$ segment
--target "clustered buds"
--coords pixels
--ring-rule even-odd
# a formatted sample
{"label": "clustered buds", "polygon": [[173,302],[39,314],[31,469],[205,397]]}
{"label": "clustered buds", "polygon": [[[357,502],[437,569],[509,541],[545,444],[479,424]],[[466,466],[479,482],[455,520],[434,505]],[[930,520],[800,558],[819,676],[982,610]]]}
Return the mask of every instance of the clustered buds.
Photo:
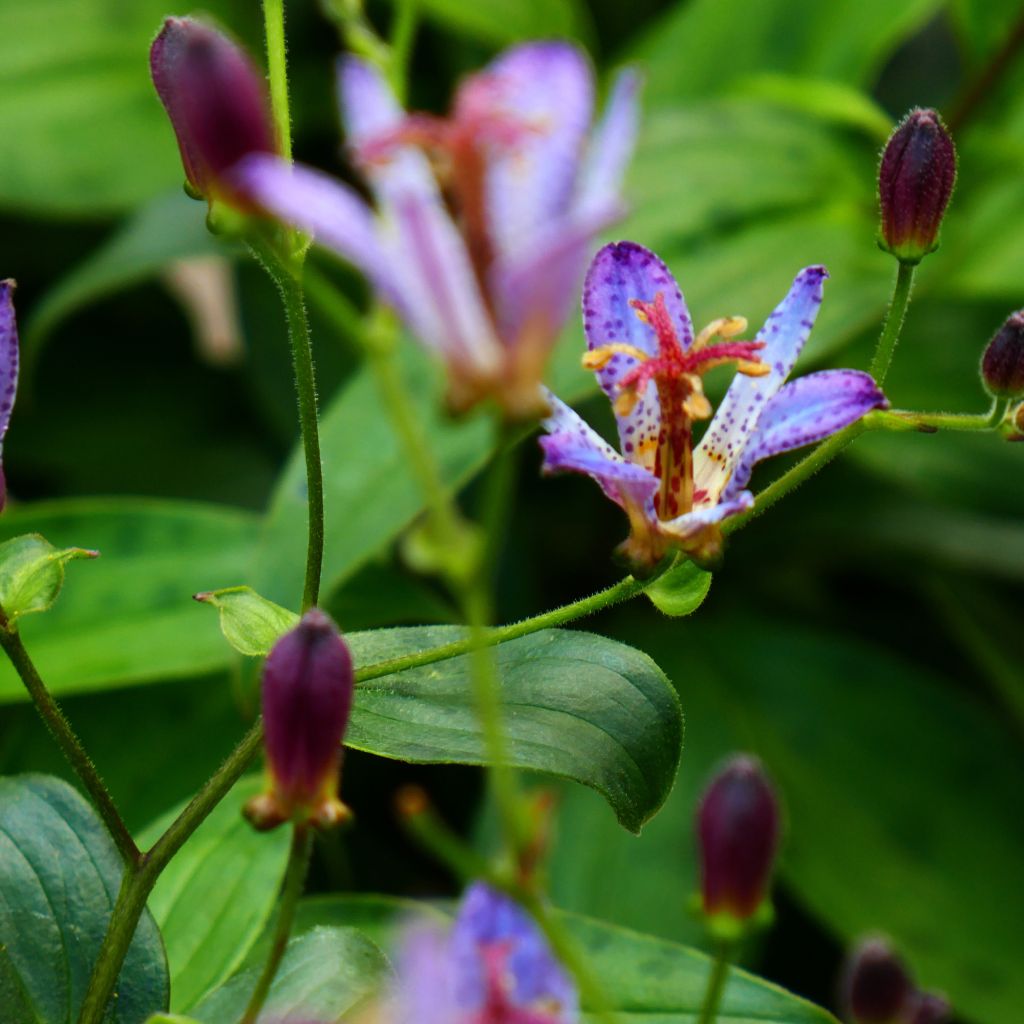
{"label": "clustered buds", "polygon": [[246,53],[229,38],[209,25],[191,18],[167,18],[149,53],[152,80],[174,128],[189,186],[206,199],[220,199],[245,210],[249,204],[231,187],[229,171],[244,157],[252,153],[276,153],[278,149],[264,79]]}
{"label": "clustered buds", "polygon": [[701,892],[703,911],[712,923],[717,919],[740,923],[749,921],[765,902],[779,841],[780,817],[777,796],[759,761],[751,756],[739,755],[731,758],[713,778],[698,807],[698,827],[702,875]]}
{"label": "clustered buds", "polygon": [[15,282],[9,279],[0,281],[0,511],[6,502],[6,482],[2,465],[2,444],[8,428],[14,404],[18,380],[19,362],[19,349],[16,319],[13,301]]}
{"label": "clustered buds", "polygon": [[309,610],[296,627],[278,640],[265,661],[262,684],[262,705],[270,788],[246,805],[246,816],[258,829],[269,829],[288,821],[330,828],[351,816],[337,796],[342,753],[341,742],[349,717],[355,680],[350,652],[332,620],[319,609]]}
{"label": "clustered buds", "polygon": [[1024,309],[1010,315],[990,341],[984,352],[981,363],[981,372],[984,386],[994,397],[1015,399],[1024,397]]}
{"label": "clustered buds", "polygon": [[937,247],[940,224],[951,196],[956,176],[956,155],[952,139],[936,111],[918,108],[911,111],[894,131],[884,149],[879,170],[879,193],[881,209],[881,231],[879,245],[905,263],[915,264]]}
{"label": "clustered buds", "polygon": [[845,1016],[854,1024],[946,1024],[950,1016],[950,1006],[942,996],[918,990],[907,968],[884,939],[873,937],[860,942],[849,958],[844,972],[842,998]]}

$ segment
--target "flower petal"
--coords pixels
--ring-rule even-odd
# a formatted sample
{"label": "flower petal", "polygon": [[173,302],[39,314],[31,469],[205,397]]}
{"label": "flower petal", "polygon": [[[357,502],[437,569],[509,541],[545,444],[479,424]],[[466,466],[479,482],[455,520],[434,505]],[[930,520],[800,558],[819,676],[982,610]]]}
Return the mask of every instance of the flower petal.
{"label": "flower petal", "polygon": [[616,78],[603,116],[585,154],[574,205],[574,216],[582,216],[618,207],[622,179],[635,147],[638,125],[638,95],[642,83],[640,73],[635,69],[629,68],[620,72]]}
{"label": "flower petal", "polygon": [[[617,343],[629,344],[650,356],[658,355],[658,346],[654,331],[638,317],[631,300],[653,302],[657,293],[662,294],[682,347],[687,349],[692,341],[692,325],[681,291],[667,266],[651,251],[633,242],[626,241],[608,244],[598,252],[591,265],[584,284],[583,301],[584,326],[589,350]],[[662,424],[656,386],[651,381],[640,399],[628,414],[616,416],[622,449],[628,458],[652,468],[653,450]],[[619,395],[618,383],[623,375],[638,365],[637,359],[627,353],[617,353],[597,375],[600,385],[613,403]]]}
{"label": "flower petal", "polygon": [[695,487],[704,491],[714,500],[732,475],[748,440],[753,434],[765,405],[779,390],[792,368],[809,335],[822,300],[823,284],[829,275],[823,266],[809,266],[798,274],[786,296],[769,317],[756,339],[767,344],[759,355],[771,368],[770,374],[760,377],[736,375],[695,453]]}
{"label": "flower petal", "polygon": [[498,258],[514,259],[524,252],[538,236],[567,213],[577,177],[584,141],[593,113],[593,78],[588,62],[580,49],[564,41],[532,42],[512,48],[462,86],[462,91],[478,90],[490,107],[489,117],[506,119],[517,136],[514,142],[495,145],[489,157],[486,184],[487,219]]}
{"label": "flower petal", "polygon": [[[15,284],[13,280],[2,280],[0,284],[0,459],[2,459],[2,450],[3,440],[8,429],[16,395],[19,367],[19,349],[17,327],[13,299]],[[6,481],[0,460],[0,511],[6,502]]]}
{"label": "flower petal", "polygon": [[822,440],[859,419],[870,410],[889,405],[871,375],[855,370],[827,370],[802,377],[786,385],[768,402],[759,418],[757,427],[744,449],[734,472],[722,495],[726,500],[745,486],[756,463],[767,457]]}
{"label": "flower petal", "polygon": [[716,523],[751,508],[754,503],[754,496],[748,491],[739,491],[738,493],[711,506],[697,508],[672,520],[664,521],[659,524],[659,530],[663,533],[681,539],[685,539],[705,527]]}
{"label": "flower petal", "polygon": [[385,1020],[398,1024],[448,1024],[459,1017],[461,1011],[456,997],[456,982],[450,937],[446,930],[433,923],[417,921],[407,926],[403,932],[396,960],[397,980],[392,999],[383,1016]]}
{"label": "flower petal", "polygon": [[579,417],[571,408],[545,389],[544,394],[551,407],[551,415],[542,422],[549,435],[539,440],[544,453],[543,472],[573,471],[588,475],[599,484],[607,497],[624,508],[627,501],[642,509],[649,509],[653,519],[653,498],[659,487],[659,481],[653,473],[624,459]]}

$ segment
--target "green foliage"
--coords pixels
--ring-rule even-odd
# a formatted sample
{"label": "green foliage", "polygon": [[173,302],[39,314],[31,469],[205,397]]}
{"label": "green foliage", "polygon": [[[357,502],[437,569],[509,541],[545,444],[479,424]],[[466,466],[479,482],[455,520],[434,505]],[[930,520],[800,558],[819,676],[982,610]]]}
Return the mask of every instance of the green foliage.
{"label": "green foliage", "polygon": [[[76,1018],[120,884],[121,861],[100,819],[80,795],[60,780],[33,774],[0,779],[0,892],[0,1000],[5,1024],[63,1024]],[[168,989],[167,965],[158,929],[147,913],[133,941],[118,984],[118,997],[105,1018],[105,1024],[139,1024],[153,1011],[167,1007]]]}
{"label": "green foliage", "polygon": [[53,606],[63,585],[66,565],[71,560],[97,557],[97,552],[79,548],[57,549],[38,533],[13,538],[0,545],[0,606],[12,625],[23,615],[45,611]]}
{"label": "green foliage", "polygon": [[[184,1012],[190,1010],[236,971],[271,915],[283,873],[289,844],[287,828],[268,834],[256,833],[241,815],[243,803],[260,791],[260,779],[248,779],[241,781],[190,838],[159,879],[148,904],[164,938],[171,979],[171,1009]],[[179,805],[148,826],[139,837],[140,846],[150,848],[182,809]]]}
{"label": "green foliage", "polygon": [[693,562],[686,560],[666,572],[645,589],[644,594],[659,611],[671,617],[682,617],[691,614],[699,608],[709,592],[712,579],[711,573],[703,571]]}
{"label": "green foliage", "polygon": [[221,629],[228,642],[240,653],[247,656],[264,656],[269,652],[276,640],[298,622],[299,615],[263,598],[250,587],[240,586],[195,594],[195,599],[218,609]]}
{"label": "green foliage", "polygon": [[[636,833],[664,802],[674,778],[682,741],[682,719],[675,693],[663,674],[647,655],[598,635],[572,631],[545,630],[503,644],[496,649],[510,759],[520,767],[572,779],[601,792],[624,827]],[[485,748],[469,678],[469,655],[360,683],[345,742],[350,747],[415,763],[484,763]],[[453,627],[413,627],[352,634],[348,637],[357,665],[369,664],[456,640],[465,633]]]}
{"label": "green foliage", "polygon": [[557,36],[585,38],[589,31],[589,23],[586,5],[582,0],[483,0],[469,5],[458,0],[423,0],[421,7],[423,15],[455,31],[491,44],[501,45],[532,38]]}

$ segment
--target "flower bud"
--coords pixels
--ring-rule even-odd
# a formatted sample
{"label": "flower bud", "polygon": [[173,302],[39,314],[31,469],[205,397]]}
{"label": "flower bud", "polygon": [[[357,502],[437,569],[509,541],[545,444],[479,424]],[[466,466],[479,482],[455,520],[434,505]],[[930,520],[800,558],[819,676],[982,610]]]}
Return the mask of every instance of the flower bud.
{"label": "flower bud", "polygon": [[935,110],[916,108],[910,112],[892,134],[883,152],[879,173],[879,191],[881,210],[881,236],[878,244],[903,262],[914,264],[937,247],[939,228],[953,189],[956,175],[956,156],[952,139]]}
{"label": "flower bud", "polygon": [[9,424],[14,404],[18,380],[19,360],[19,349],[16,319],[13,301],[15,282],[9,279],[0,281],[0,511],[4,506],[6,499],[6,482],[2,464],[2,446]]}
{"label": "flower bud", "polygon": [[702,902],[704,913],[710,916],[723,914],[742,922],[752,917],[765,900],[779,840],[779,809],[776,795],[758,760],[744,754],[732,758],[713,778],[700,803],[698,810],[698,824],[702,870]]}
{"label": "flower bud", "polygon": [[250,205],[231,188],[228,172],[247,154],[278,152],[264,79],[245,52],[223,34],[204,22],[188,18],[167,18],[149,53],[152,80],[174,128],[189,186],[207,199],[219,198],[246,210]]}
{"label": "flower bud", "polygon": [[1010,316],[991,339],[984,352],[981,363],[981,372],[984,385],[993,397],[1012,398],[1024,398],[1024,310],[1019,310]]}
{"label": "flower bud", "polygon": [[894,954],[885,941],[879,938],[871,938],[862,942],[848,959],[843,982],[843,1000],[845,1012],[854,1024],[895,1024],[902,1022],[914,993],[911,979],[901,960]]}
{"label": "flower bud", "polygon": [[247,804],[246,815],[256,828],[269,829],[288,820],[311,822],[319,826],[330,826],[348,818],[349,812],[336,796],[342,755],[341,740],[348,722],[354,687],[353,667],[349,650],[330,617],[314,608],[305,614],[298,625],[276,642],[266,660],[263,671],[262,704],[270,786],[268,791]]}
{"label": "flower bud", "polygon": [[911,1006],[906,1016],[906,1024],[947,1024],[952,1018],[952,1010],[948,1001],[941,994],[924,992],[915,994],[911,1002]]}

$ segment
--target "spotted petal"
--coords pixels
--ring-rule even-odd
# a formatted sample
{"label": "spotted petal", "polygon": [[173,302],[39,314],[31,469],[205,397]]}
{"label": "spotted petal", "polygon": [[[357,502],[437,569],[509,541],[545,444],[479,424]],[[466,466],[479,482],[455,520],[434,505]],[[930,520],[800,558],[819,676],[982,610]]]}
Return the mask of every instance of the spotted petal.
{"label": "spotted petal", "polygon": [[539,440],[544,453],[543,472],[573,471],[588,475],[598,483],[609,498],[624,508],[627,502],[641,509],[649,509],[653,519],[653,498],[659,487],[657,476],[647,470],[626,460],[609,445],[570,408],[549,392],[544,393],[552,411],[542,424],[550,435]]}
{"label": "spotted petal", "polygon": [[495,145],[489,159],[486,183],[487,218],[499,259],[515,260],[568,211],[580,164],[583,145],[593,112],[593,74],[582,51],[567,42],[545,41],[513,47],[462,87],[492,90],[493,117],[507,119],[512,130],[519,126],[514,145]]}
{"label": "spotted petal", "polygon": [[[631,345],[650,356],[658,355],[658,346],[654,331],[638,317],[630,301],[653,302],[657,293],[661,293],[682,347],[687,349],[692,341],[692,325],[681,291],[667,266],[651,251],[633,242],[624,241],[604,246],[593,259],[584,284],[583,303],[584,326],[589,350],[616,343]],[[629,413],[617,416],[621,446],[625,456],[653,469],[653,450],[661,425],[660,409],[655,385],[652,381]],[[597,372],[599,384],[613,402],[619,395],[619,380],[638,364],[637,358],[622,352],[613,356],[606,366]]]}
{"label": "spotted petal", "polygon": [[729,499],[724,499],[711,506],[700,507],[671,520],[661,522],[658,528],[661,532],[680,539],[686,539],[705,527],[717,523],[751,508],[754,503],[754,496],[748,491],[740,491]]}
{"label": "spotted petal", "polygon": [[809,266],[797,275],[787,295],[770,316],[756,338],[766,344],[759,357],[771,367],[770,373],[762,377],[736,376],[695,453],[695,487],[708,493],[711,500],[716,499],[735,470],[741,454],[757,427],[759,417],[768,401],[778,392],[793,366],[809,335],[822,300],[823,284],[828,275],[823,266]]}
{"label": "spotted petal", "polygon": [[[13,302],[14,282],[10,280],[2,280],[0,284],[0,458],[2,458],[2,444],[8,428],[14,404],[18,378],[19,362],[19,350],[16,320]],[[1,461],[0,463],[0,510],[6,500],[6,483]]]}
{"label": "spotted petal", "polygon": [[870,375],[855,370],[828,370],[804,376],[786,385],[767,404],[760,417],[755,431],[744,448],[735,470],[723,493],[723,498],[728,499],[745,486],[756,463],[770,456],[823,440],[859,419],[870,410],[887,406],[887,400]]}

